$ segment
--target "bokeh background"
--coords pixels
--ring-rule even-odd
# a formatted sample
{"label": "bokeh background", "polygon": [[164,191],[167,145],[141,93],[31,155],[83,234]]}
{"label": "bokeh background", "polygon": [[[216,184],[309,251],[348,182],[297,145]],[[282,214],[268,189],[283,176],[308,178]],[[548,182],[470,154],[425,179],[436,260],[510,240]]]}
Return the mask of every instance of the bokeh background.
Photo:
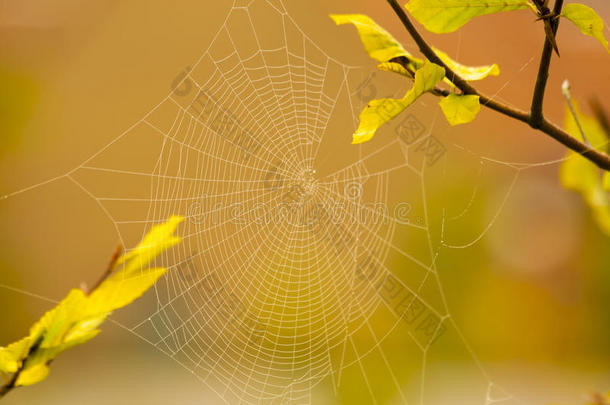
{"label": "bokeh background", "polygon": [[[483,111],[473,125],[452,128],[438,124],[434,133],[449,149],[443,180],[428,198],[454,210],[446,214],[457,219],[444,238],[447,244],[464,248],[441,248],[437,263],[451,314],[475,356],[442,345],[428,360],[437,374],[429,377],[427,403],[482,404],[480,395],[469,391],[471,380],[480,378],[479,364],[491,379],[525,404],[578,404],[589,391],[610,391],[610,238],[599,231],[579,196],[559,186],[557,161],[566,151],[547,137],[489,111]],[[233,3],[227,0],[213,4],[196,0],[164,1],[0,0],[0,196],[64,175],[113,140],[167,95],[172,79],[205,50]],[[96,279],[118,241],[117,230],[97,205],[64,177],[0,201],[0,345],[24,336],[30,324],[71,288]],[[13,392],[5,400],[6,404],[148,403],[215,404],[223,401],[190,372],[119,325],[108,322],[99,338],[62,356],[53,365],[50,378],[38,386]],[[457,33],[440,36],[426,33],[431,42],[468,64],[498,63],[503,73],[480,84],[482,90],[519,106],[528,106],[537,70],[537,63],[544,38],[532,15],[524,11],[476,19]],[[303,29],[325,52],[347,64],[363,67],[363,80],[376,66],[367,58],[352,28],[337,28],[327,16],[331,13],[366,13],[416,51],[385,1],[286,1],[287,10]],[[595,40],[583,36],[568,23],[563,23],[558,38],[562,56],[553,60],[546,102],[547,116],[562,123],[564,107],[560,86],[569,77],[575,97],[587,112],[586,100],[596,94],[609,111],[610,58]],[[314,403],[372,403],[361,393],[358,372],[347,373],[336,396],[328,384],[318,386]],[[416,105],[417,118],[426,125],[434,120],[432,97]],[[608,21],[610,17],[608,0],[583,0]],[[144,318],[147,308],[138,306],[117,314],[116,320]],[[379,92],[392,91],[396,78],[379,75]],[[395,403],[397,396],[390,392],[377,396],[378,403]],[[353,127],[336,136],[348,147]],[[380,132],[377,147],[395,133],[388,129]],[[414,384],[404,372],[405,392]],[[540,165],[518,170],[519,163]],[[515,162],[514,168],[492,161]],[[384,381],[374,382],[383,393]],[[433,381],[444,381],[437,391]],[[368,372],[375,374],[375,361]]]}

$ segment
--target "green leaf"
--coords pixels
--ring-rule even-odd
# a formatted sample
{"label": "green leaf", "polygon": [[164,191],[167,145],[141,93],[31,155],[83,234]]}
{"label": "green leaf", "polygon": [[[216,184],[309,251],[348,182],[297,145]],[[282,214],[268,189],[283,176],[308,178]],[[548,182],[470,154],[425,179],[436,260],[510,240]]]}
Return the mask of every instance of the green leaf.
{"label": "green leaf", "polygon": [[466,81],[476,81],[484,79],[489,76],[497,76],[500,74],[500,70],[497,64],[469,67],[471,66],[466,66],[459,63],[450,58],[446,53],[438,49],[433,48],[434,51],[443,62],[454,72]]}
{"label": "green leaf", "polygon": [[[585,201],[589,205],[598,224],[603,231],[610,235],[610,196],[606,191],[602,182],[602,175],[598,167],[578,153],[570,151],[560,168],[560,181],[564,187],[579,192]],[[578,107],[575,103],[574,109],[587,139],[593,147],[599,148],[607,142],[605,131],[596,119],[585,115],[580,112]],[[569,108],[566,108],[565,130],[578,140],[583,141],[580,130]]]}
{"label": "green leaf", "polygon": [[456,125],[468,123],[475,119],[480,110],[479,96],[475,95],[460,95],[452,94],[441,99],[439,104],[445,116],[450,124],[454,126]]}
{"label": "green leaf", "polygon": [[7,373],[20,372],[15,385],[31,385],[43,380],[49,374],[48,364],[62,352],[70,348],[87,342],[100,332],[99,327],[112,311],[127,305],[139,297],[146,291],[167,271],[163,268],[145,268],[158,254],[179,242],[180,238],[173,234],[183,218],[175,216],[166,223],[154,227],[133,250],[119,258],[109,276],[88,295],[80,289],[74,289],[54,308],[46,313],[31,327],[29,336],[0,350],[0,371]]}
{"label": "green leaf", "polygon": [[424,66],[415,73],[414,85],[405,95],[402,99],[384,99],[371,101],[368,106],[364,109],[360,115],[360,122],[358,130],[353,135],[353,144],[357,144],[369,141],[380,127],[395,117],[403,111],[423,94],[434,89],[437,84],[442,80],[445,74],[444,68],[430,62],[426,62]]}
{"label": "green leaf", "polygon": [[529,8],[535,11],[535,7],[530,1],[524,0],[411,0],[406,4],[406,8],[417,21],[424,25],[427,30],[436,33],[447,33],[455,31],[475,17],[500,12]]}
{"label": "green leaf", "polygon": [[562,16],[573,22],[580,30],[584,34],[596,38],[604,47],[610,53],[609,45],[604,35],[604,22],[598,14],[591,8],[582,4],[574,3],[570,3],[565,6],[562,13]]}
{"label": "green leaf", "polygon": [[383,28],[378,25],[369,16],[358,14],[345,14],[341,15],[331,14],[330,16],[337,25],[352,24],[357,28],[358,32],[365,49],[371,58],[383,63],[387,62],[394,58],[403,56],[407,57],[411,56],[393,36]]}

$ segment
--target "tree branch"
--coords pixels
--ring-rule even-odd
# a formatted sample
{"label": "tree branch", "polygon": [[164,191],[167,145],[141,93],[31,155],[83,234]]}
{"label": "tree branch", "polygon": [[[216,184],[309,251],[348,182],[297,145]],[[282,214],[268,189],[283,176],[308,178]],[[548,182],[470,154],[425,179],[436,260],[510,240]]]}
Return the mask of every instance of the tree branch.
{"label": "tree branch", "polygon": [[[537,79],[535,86],[531,107],[531,112],[530,125],[535,129],[539,129],[543,123],[544,119],[543,114],[543,104],[547,82],[548,81],[550,64],[553,52],[553,45],[548,37],[547,38],[544,44]],[[560,15],[563,7],[563,0],[556,0],[555,2],[552,16],[556,16]],[[551,18],[550,22],[553,35],[556,35],[559,24],[559,18]],[[548,14],[549,10],[544,5],[544,9],[541,12]]]}
{"label": "tree branch", "polygon": [[[532,115],[526,112],[499,102],[483,94],[458,75],[440,59],[417,30],[397,0],[387,0],[425,57],[430,61],[444,68],[448,79],[465,94],[478,95],[482,105],[493,110],[527,124],[551,137],[570,149],[580,154],[606,171],[610,171],[610,156],[598,151],[573,137],[562,129],[546,120],[541,114],[536,126],[532,124]],[[539,79],[541,91],[535,94],[542,93],[542,96],[536,95],[542,99],[548,76],[548,65],[546,69],[546,78]],[[547,40],[545,44],[545,51],[549,46],[549,64],[553,49],[552,44]],[[556,0],[555,9],[561,11],[563,0]],[[442,91],[434,91],[435,95],[443,95]],[[542,107],[542,101],[539,106]]]}

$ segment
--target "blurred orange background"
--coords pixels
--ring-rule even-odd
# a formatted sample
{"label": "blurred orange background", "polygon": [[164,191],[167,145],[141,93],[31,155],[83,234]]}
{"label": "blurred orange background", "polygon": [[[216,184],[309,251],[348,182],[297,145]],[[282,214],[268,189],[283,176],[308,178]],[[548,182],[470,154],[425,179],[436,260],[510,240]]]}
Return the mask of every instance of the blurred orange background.
{"label": "blurred orange background", "polygon": [[[447,163],[432,168],[430,205],[447,207],[446,216],[454,220],[444,235],[433,234],[440,247],[436,263],[452,319],[460,327],[471,354],[455,335],[428,354],[425,404],[484,404],[488,378],[516,398],[505,403],[548,404],[580,403],[589,391],[610,391],[610,238],[600,232],[579,196],[559,186],[557,160],[565,156],[565,148],[543,135],[486,109],[473,124],[451,128],[436,116],[435,100],[430,96],[414,106],[413,112],[448,148]],[[5,0],[0,3],[0,69],[1,195],[11,195],[0,201],[0,221],[3,230],[0,251],[0,345],[19,339],[42,313],[74,287],[96,280],[119,240],[117,229],[93,200],[63,175],[72,171],[135,123],[168,94],[175,75],[200,58],[231,9],[234,2],[160,1]],[[223,403],[222,398],[186,369],[119,325],[108,322],[99,338],[62,356],[53,365],[50,377],[40,385],[11,393],[4,401],[8,404],[35,403],[153,403]],[[473,20],[457,33],[445,35],[424,34],[430,42],[465,64],[499,63],[502,74],[477,85],[484,92],[522,108],[529,105],[544,37],[531,12],[511,12]],[[416,48],[385,1],[285,1],[289,14],[325,53],[350,66],[360,66],[363,81],[376,65],[367,57],[353,27],[336,27],[327,15],[331,13],[361,13],[369,15],[416,53]],[[587,100],[596,94],[609,112],[610,56],[591,38],[583,37],[576,28],[563,21],[558,36],[561,58],[553,57],[545,107],[547,117],[561,124],[565,108],[560,83],[569,78],[574,96],[588,113]],[[328,381],[316,386],[312,403],[372,403],[361,391],[361,371],[348,370],[336,394]],[[121,324],[133,324],[147,316],[151,299],[119,312],[114,318]],[[378,403],[401,403],[398,395],[373,378]],[[411,380],[413,365],[405,365],[400,382],[406,392],[419,389],[420,380]],[[387,127],[364,149],[369,152],[384,145],[396,134]],[[378,92],[393,92],[397,78],[378,72]],[[582,0],[609,21],[610,1]],[[336,135],[333,146],[348,149],[354,127]],[[385,353],[401,359],[403,348],[396,342]],[[319,162],[330,172],[334,155],[329,151]],[[122,159],[141,159],[146,151],[134,151],[135,157],[126,152]],[[384,366],[371,359],[369,373]],[[437,214],[430,222],[439,226],[441,219]]]}

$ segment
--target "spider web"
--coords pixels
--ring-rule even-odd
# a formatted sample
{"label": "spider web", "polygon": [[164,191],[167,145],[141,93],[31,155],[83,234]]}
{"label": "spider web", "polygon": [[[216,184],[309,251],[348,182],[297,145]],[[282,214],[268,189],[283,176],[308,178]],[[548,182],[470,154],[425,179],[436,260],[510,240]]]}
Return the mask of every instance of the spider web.
{"label": "spider web", "polygon": [[[493,382],[463,338],[449,311],[436,263],[441,249],[463,249],[477,243],[492,227],[523,169],[536,166],[497,161],[452,144],[479,162],[479,176],[489,167],[510,171],[513,180],[483,231],[464,243],[446,242],[446,229],[465,216],[478,196],[476,187],[464,211],[449,217],[444,206],[434,206],[427,197],[429,176],[446,177],[446,162],[437,163],[435,152],[446,147],[430,136],[437,120],[425,129],[411,114],[398,125],[396,136],[387,142],[348,148],[349,137],[358,124],[358,115],[367,100],[361,95],[366,77],[361,68],[348,66],[326,54],[302,31],[279,0],[236,1],[206,52],[174,80],[171,93],[142,119],[81,165],[64,175],[100,205],[125,245],[174,213],[187,217],[180,229],[184,242],[158,260],[169,272],[155,287],[153,305],[145,319],[123,326],[183,365],[228,403],[327,403],[333,399],[317,399],[317,387],[327,385],[334,397],[340,398],[342,384],[361,384],[364,403],[429,403],[429,392],[444,389],[432,381],[430,359],[445,340],[463,349],[479,376],[469,387],[480,404],[515,403],[515,399]],[[125,155],[136,148],[153,151],[139,156]],[[399,357],[393,350],[399,345],[403,348]],[[418,383],[406,385],[407,378]]]}

